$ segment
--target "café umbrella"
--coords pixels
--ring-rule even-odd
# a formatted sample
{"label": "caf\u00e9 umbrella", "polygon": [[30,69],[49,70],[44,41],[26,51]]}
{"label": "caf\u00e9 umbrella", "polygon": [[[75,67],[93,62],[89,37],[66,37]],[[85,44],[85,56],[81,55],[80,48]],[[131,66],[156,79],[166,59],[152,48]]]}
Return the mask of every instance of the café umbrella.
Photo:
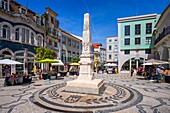
{"label": "caf\u00e9 umbrella", "polygon": [[14,60],[6,59],[2,59],[4,60],[0,60],[0,64],[10,64],[8,65],[17,64],[24,64],[22,63]]}
{"label": "caf\u00e9 umbrella", "polygon": [[117,66],[117,64],[113,63],[108,63],[104,64],[104,66]]}
{"label": "caf\u00e9 umbrella", "polygon": [[169,62],[159,60],[153,59],[149,59],[151,60],[144,61],[149,64],[149,62],[151,66],[151,64],[154,65],[167,64],[169,64]]}
{"label": "caf\u00e9 umbrella", "polygon": [[75,66],[79,66],[81,64],[77,63],[72,63],[68,65]]}
{"label": "caf\u00e9 umbrella", "polygon": [[46,58],[48,59],[42,59],[44,60],[35,61],[38,63],[58,63],[58,61],[54,59],[50,59]]}

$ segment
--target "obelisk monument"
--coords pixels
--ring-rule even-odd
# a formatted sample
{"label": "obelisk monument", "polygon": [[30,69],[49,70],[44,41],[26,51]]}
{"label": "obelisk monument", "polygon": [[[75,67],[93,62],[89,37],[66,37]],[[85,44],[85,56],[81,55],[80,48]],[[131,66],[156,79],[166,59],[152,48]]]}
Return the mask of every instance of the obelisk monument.
{"label": "obelisk monument", "polygon": [[67,84],[65,88],[65,91],[81,93],[94,94],[99,94],[104,87],[104,83],[102,79],[94,79],[93,60],[93,54],[91,48],[92,45],[91,40],[90,23],[90,16],[87,12],[85,15],[84,13],[84,18],[83,35],[83,46],[82,55],[80,57],[80,62],[79,60],[80,66],[80,70],[78,78],[75,80],[67,82]]}

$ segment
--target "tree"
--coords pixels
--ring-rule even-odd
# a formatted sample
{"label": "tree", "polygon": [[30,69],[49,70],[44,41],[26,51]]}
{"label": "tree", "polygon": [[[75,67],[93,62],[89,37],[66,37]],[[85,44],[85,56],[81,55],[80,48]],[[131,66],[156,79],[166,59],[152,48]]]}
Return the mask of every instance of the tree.
{"label": "tree", "polygon": [[36,52],[35,57],[35,59],[36,61],[46,59],[46,58],[53,59],[56,57],[53,50],[46,48],[40,47],[36,47],[38,48],[34,48]]}
{"label": "tree", "polygon": [[72,59],[72,63],[78,63],[80,60],[80,58],[78,57],[73,57]]}

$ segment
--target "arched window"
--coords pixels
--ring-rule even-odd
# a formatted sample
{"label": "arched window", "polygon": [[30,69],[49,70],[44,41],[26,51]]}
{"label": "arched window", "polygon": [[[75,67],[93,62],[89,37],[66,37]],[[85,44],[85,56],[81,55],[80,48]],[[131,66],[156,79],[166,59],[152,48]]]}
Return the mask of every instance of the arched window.
{"label": "arched window", "polygon": [[15,32],[15,40],[18,41],[19,41],[19,28],[17,28]]}
{"label": "arched window", "polygon": [[21,32],[22,38],[22,40],[20,41],[25,42],[25,28],[22,28],[22,34]]}
{"label": "arched window", "polygon": [[5,38],[10,39],[11,34],[10,33],[10,27],[6,25],[3,25],[2,32],[2,38]]}
{"label": "arched window", "polygon": [[8,10],[9,4],[8,5],[8,0],[2,0],[1,7],[3,9]]}
{"label": "arched window", "polygon": [[34,44],[34,37],[35,37],[33,33],[31,33],[31,44]]}
{"label": "arched window", "polygon": [[39,36],[37,38],[37,46],[41,46],[42,42],[42,38],[43,37]]}
{"label": "arched window", "polygon": [[26,39],[26,43],[29,43],[29,31],[30,30],[26,29],[26,37],[25,35]]}

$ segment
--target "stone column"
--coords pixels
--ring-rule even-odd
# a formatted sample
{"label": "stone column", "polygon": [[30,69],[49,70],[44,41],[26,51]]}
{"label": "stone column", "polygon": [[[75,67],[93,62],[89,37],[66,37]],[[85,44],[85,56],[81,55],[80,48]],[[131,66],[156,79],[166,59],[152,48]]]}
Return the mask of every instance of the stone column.
{"label": "stone column", "polygon": [[138,69],[139,61],[139,59],[136,59],[136,69]]}
{"label": "stone column", "polygon": [[90,24],[90,16],[87,12],[84,16],[84,23],[83,30],[84,28],[83,33],[83,48],[82,55],[80,57],[80,73],[78,79],[85,79],[92,80],[94,75],[93,64],[94,64],[92,58],[93,58],[93,54],[91,52],[91,39]]}
{"label": "stone column", "polygon": [[[2,65],[0,65],[0,78],[2,78]],[[0,56],[0,61],[2,59]]]}
{"label": "stone column", "polygon": [[132,69],[131,64],[132,66],[131,61],[131,57],[130,59],[129,68],[131,72],[131,67]]}
{"label": "stone column", "polygon": [[[12,65],[11,66],[11,74],[14,73],[16,73],[16,65],[14,64]],[[13,55],[11,59],[11,60],[15,60]]]}
{"label": "stone column", "polygon": [[[170,47],[168,47],[169,56],[168,60],[170,63]],[[170,65],[169,63],[169,67],[170,69]]]}
{"label": "stone column", "polygon": [[24,62],[23,67],[24,65],[24,73],[28,74],[27,59],[28,59],[27,56],[28,52],[27,48],[25,48],[24,53]]}
{"label": "stone column", "polygon": [[[145,69],[145,65],[143,65],[143,71]],[[144,57],[143,63],[145,63],[145,59]]]}

